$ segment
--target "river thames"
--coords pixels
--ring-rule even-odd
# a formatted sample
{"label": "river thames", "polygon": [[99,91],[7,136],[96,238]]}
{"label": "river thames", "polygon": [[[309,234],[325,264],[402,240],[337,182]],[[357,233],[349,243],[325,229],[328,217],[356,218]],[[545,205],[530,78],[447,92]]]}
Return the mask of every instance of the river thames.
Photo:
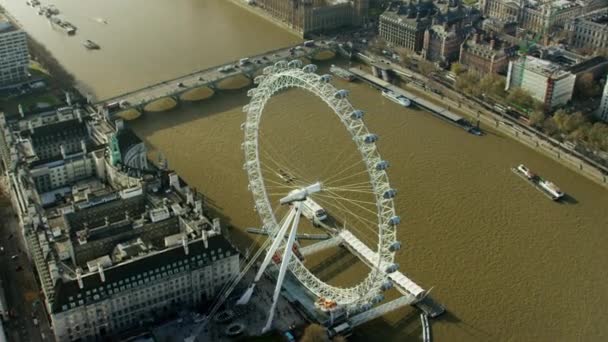
{"label": "river thames", "polygon": [[[333,80],[334,85],[351,90],[351,103],[367,112],[365,121],[370,130],[380,136],[378,144],[382,156],[391,162],[390,182],[399,192],[395,204],[402,221],[397,234],[405,247],[396,256],[402,270],[425,288],[432,288],[433,297],[447,307],[449,313],[432,323],[435,341],[599,341],[608,339],[608,294],[607,287],[608,239],[607,190],[514,141],[491,131],[478,138],[419,110],[402,108],[382,97],[379,92],[363,84]],[[53,1],[64,17],[79,28],[74,38],[55,31],[23,1],[0,1],[38,41],[42,42],[71,73],[100,99],[245,56],[296,43],[298,38],[224,0],[142,1]],[[183,105],[169,112],[147,114],[129,123],[154,151],[162,151],[169,161],[169,165],[207,197],[208,205],[219,211],[239,242],[249,240],[243,229],[259,225],[243,169],[242,132],[240,127],[245,118],[240,108],[249,100],[244,91],[222,93],[197,104]],[[275,97],[266,109],[261,129],[272,149],[300,172],[332,172],[332,162],[356,151],[341,125],[323,102],[301,91],[287,91]],[[353,340],[419,341],[420,321],[412,308],[403,309],[356,329]],[[560,186],[570,197],[560,205],[549,200],[509,170],[521,162]],[[361,278],[364,267],[337,256],[335,264],[319,270],[323,277],[334,284],[352,284]],[[87,51],[81,43],[88,38],[101,45],[101,51]]]}

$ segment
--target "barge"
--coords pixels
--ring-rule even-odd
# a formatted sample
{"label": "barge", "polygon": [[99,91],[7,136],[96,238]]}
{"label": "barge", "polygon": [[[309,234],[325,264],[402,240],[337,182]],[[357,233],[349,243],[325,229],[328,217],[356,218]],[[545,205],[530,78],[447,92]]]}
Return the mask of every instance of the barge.
{"label": "barge", "polygon": [[532,185],[538,190],[554,201],[558,201],[564,197],[565,193],[560,190],[555,184],[548,180],[544,179],[533,172],[523,164],[519,164],[516,168],[512,168],[512,171],[527,181]]}

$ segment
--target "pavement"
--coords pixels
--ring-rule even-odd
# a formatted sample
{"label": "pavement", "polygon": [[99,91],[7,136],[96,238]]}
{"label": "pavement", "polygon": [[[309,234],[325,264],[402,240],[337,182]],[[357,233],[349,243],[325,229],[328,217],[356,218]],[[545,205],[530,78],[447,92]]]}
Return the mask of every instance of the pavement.
{"label": "pavement", "polygon": [[[4,247],[4,251],[0,253],[0,275],[5,294],[8,309],[12,314],[8,321],[4,324],[6,334],[9,341],[23,342],[54,341],[54,337],[48,320],[42,295],[33,271],[33,266],[28,259],[18,220],[7,198],[5,178],[2,176],[0,189],[2,193],[0,197],[5,197],[0,200],[0,246]],[[18,257],[14,260],[10,260],[13,255]]]}
{"label": "pavement", "polygon": [[[242,292],[234,290],[232,300],[228,300],[223,310],[218,311],[218,315],[226,309],[234,313],[234,319],[224,323],[220,323],[212,319],[202,330],[197,341],[230,341],[247,336],[260,336],[268,316],[268,310],[272,303],[271,299],[275,284],[271,278],[264,276],[257,285],[253,296],[247,305],[239,306],[233,304]],[[184,311],[180,318],[153,329],[153,334],[157,341],[182,341],[196,331],[199,324],[195,323],[192,314]],[[283,332],[291,329],[295,326],[302,327],[305,323],[303,316],[282,296],[280,296],[275,313],[272,328],[277,331]],[[225,332],[227,327],[233,323],[241,323],[245,329],[241,335],[234,337],[227,336]],[[244,277],[241,284],[243,288],[252,281],[254,268]]]}

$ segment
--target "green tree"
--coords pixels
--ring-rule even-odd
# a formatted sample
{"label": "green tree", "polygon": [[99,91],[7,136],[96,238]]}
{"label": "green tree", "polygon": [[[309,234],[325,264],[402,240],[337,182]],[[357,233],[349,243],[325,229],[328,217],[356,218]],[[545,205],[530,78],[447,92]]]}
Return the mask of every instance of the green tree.
{"label": "green tree", "polygon": [[452,63],[450,68],[451,72],[458,76],[465,72],[466,70],[464,66],[462,64],[458,63]]}
{"label": "green tree", "polygon": [[534,111],[530,116],[530,121],[531,125],[535,126],[539,126],[540,125],[546,120],[546,116],[544,112],[542,111]]}
{"label": "green tree", "polygon": [[505,78],[496,74],[488,74],[479,80],[479,88],[484,92],[500,98],[504,97],[506,93],[504,89],[505,89]]}
{"label": "green tree", "polygon": [[601,88],[599,82],[600,81],[596,82],[592,73],[588,72],[580,76],[576,83],[577,90],[577,94],[580,99],[584,99],[597,96],[601,93]]}
{"label": "green tree", "polygon": [[326,329],[322,326],[318,324],[311,324],[305,328],[303,335],[300,342],[329,342],[329,338],[327,334]]}
{"label": "green tree", "polygon": [[434,64],[430,62],[425,60],[421,60],[418,64],[418,66],[420,73],[426,76],[427,75],[436,70],[436,68]]}

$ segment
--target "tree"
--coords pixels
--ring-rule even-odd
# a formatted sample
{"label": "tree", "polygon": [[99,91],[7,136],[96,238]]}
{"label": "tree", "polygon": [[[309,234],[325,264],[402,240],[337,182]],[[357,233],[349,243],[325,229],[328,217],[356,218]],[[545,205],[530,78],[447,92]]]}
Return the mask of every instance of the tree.
{"label": "tree", "polygon": [[530,116],[530,124],[534,126],[536,126],[540,125],[545,121],[546,117],[545,113],[542,111],[534,111]]}
{"label": "tree", "polygon": [[346,338],[340,335],[336,336],[332,339],[332,342],[347,342]]}
{"label": "tree", "polygon": [[596,82],[592,73],[588,72],[580,76],[576,83],[577,89],[576,87],[578,97],[581,99],[586,99],[586,98],[598,96],[601,92],[601,88],[598,81]]}
{"label": "tree", "polygon": [[479,88],[484,92],[491,95],[502,98],[506,94],[504,88],[505,90],[505,78],[500,76],[496,74],[486,74],[479,82]]}
{"label": "tree", "polygon": [[311,324],[305,328],[303,335],[300,341],[303,342],[329,342],[329,338],[327,334],[326,329],[322,326],[318,324]]}
{"label": "tree", "polygon": [[567,125],[568,117],[569,115],[566,110],[562,109],[558,109],[554,114],[551,120],[552,120],[555,124],[556,129],[561,132],[565,131],[565,129]]}
{"label": "tree", "polygon": [[533,98],[529,92],[519,87],[512,89],[507,96],[507,101],[518,106],[523,108],[528,111],[537,110],[542,109],[542,104],[541,102]]}
{"label": "tree", "polygon": [[464,66],[462,64],[458,63],[452,63],[451,67],[450,68],[451,72],[458,76],[465,72],[466,70]]}
{"label": "tree", "polygon": [[418,68],[421,74],[425,75],[425,76],[436,70],[436,68],[434,64],[430,62],[425,60],[421,60],[418,64]]}

